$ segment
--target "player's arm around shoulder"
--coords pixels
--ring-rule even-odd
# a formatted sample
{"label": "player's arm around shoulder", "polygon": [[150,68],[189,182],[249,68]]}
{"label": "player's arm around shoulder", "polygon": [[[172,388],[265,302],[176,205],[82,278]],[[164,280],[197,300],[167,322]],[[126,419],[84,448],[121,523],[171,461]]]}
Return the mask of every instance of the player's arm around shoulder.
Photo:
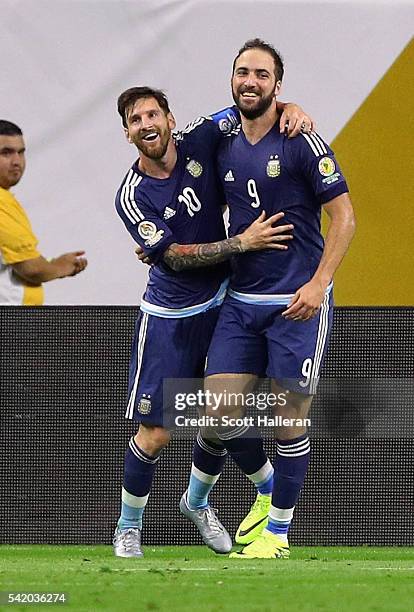
{"label": "player's arm around shoulder", "polygon": [[184,129],[174,133],[174,137],[177,143],[181,141],[189,142],[193,141],[195,144],[204,148],[211,147],[214,149],[222,142],[223,138],[229,135],[239,127],[240,123],[240,115],[236,106],[228,107],[208,115],[198,117],[186,125]]}
{"label": "player's arm around shoulder", "polygon": [[280,129],[280,133],[285,134],[289,139],[297,137],[301,133],[310,133],[316,129],[315,121],[298,105],[296,103],[277,101],[276,103],[277,111],[280,116],[280,120],[279,125]]}

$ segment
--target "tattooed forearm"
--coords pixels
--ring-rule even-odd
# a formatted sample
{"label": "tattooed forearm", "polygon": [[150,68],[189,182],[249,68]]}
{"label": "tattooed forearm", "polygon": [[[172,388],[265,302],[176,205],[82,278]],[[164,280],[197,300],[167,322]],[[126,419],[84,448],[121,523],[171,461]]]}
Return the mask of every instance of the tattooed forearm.
{"label": "tattooed forearm", "polygon": [[234,255],[243,252],[241,241],[239,237],[235,236],[218,242],[201,244],[182,245],[175,243],[171,244],[165,252],[163,258],[164,262],[175,271],[180,271],[184,269],[213,265],[231,258]]}

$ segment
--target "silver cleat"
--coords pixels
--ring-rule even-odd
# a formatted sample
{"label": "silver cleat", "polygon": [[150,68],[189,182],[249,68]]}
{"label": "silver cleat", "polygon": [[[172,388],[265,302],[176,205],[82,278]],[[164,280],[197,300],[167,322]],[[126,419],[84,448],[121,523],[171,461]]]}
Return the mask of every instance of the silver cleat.
{"label": "silver cleat", "polygon": [[137,557],[135,558],[143,557],[143,553],[141,549],[141,530],[137,528],[129,528],[122,530],[116,528],[113,539],[113,547],[115,556],[122,557]]}
{"label": "silver cleat", "polygon": [[217,553],[222,554],[226,554],[230,552],[232,548],[232,541],[230,535],[219,520],[214,511],[210,506],[204,509],[198,509],[194,510],[190,509],[187,503],[187,490],[181,498],[179,507],[182,514],[191,520],[195,524],[201,535],[203,542],[210,548]]}

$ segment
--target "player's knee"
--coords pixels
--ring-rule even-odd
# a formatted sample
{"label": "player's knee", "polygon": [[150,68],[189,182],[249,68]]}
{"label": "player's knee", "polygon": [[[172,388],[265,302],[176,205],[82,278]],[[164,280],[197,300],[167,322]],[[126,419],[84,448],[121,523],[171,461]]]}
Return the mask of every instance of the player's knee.
{"label": "player's knee", "polygon": [[222,444],[213,426],[201,426],[199,431],[201,436],[203,440],[205,440],[209,443],[216,444],[214,445],[222,446]]}
{"label": "player's knee", "polygon": [[162,427],[152,426],[144,426],[141,424],[138,432],[135,438],[137,444],[143,451],[152,456],[155,456],[161,452],[168,444],[171,438],[171,435],[169,431]]}
{"label": "player's knee", "polygon": [[275,406],[273,411],[275,416],[291,419],[305,419],[309,412],[312,402],[313,396],[306,395],[298,393],[290,392],[286,399],[287,401],[283,404],[279,404]]}
{"label": "player's knee", "polygon": [[211,407],[206,408],[206,416],[209,417],[209,422],[213,424],[215,423],[217,419],[220,420],[224,417],[234,417],[238,416],[238,411],[237,407],[231,406],[227,404],[223,403],[224,404],[220,404],[209,406]]}
{"label": "player's knee", "polygon": [[278,439],[284,441],[292,440],[304,435],[307,433],[307,426],[287,426],[283,427],[277,428],[276,437]]}
{"label": "player's knee", "polygon": [[211,420],[220,416],[219,407],[219,406],[208,405],[205,409],[205,414],[208,420],[207,422],[215,422]]}

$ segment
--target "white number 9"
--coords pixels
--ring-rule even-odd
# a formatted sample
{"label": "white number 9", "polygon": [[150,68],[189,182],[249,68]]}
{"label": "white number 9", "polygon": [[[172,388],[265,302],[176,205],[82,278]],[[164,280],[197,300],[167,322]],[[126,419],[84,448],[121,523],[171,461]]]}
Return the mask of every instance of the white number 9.
{"label": "white number 9", "polygon": [[254,179],[249,179],[247,182],[247,190],[250,197],[254,198],[254,202],[251,202],[251,206],[254,208],[258,208],[261,205],[259,196],[257,191],[257,187]]}
{"label": "white number 9", "polygon": [[305,380],[303,381],[299,381],[299,384],[304,388],[308,386],[310,382],[311,378],[312,366],[312,358],[308,358],[303,361],[302,368],[302,374],[305,378]]}

